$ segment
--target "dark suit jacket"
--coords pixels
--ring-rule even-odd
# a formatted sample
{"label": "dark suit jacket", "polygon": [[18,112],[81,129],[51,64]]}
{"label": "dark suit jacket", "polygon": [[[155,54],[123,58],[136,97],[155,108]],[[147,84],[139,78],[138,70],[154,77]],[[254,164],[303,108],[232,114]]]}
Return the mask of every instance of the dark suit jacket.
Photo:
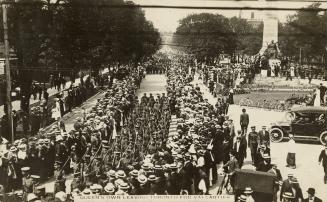
{"label": "dark suit jacket", "polygon": [[249,115],[246,113],[242,113],[240,116],[240,125],[243,126],[248,126],[249,122]]}
{"label": "dark suit jacket", "polygon": [[281,173],[279,169],[276,169],[275,171],[272,169],[271,169],[267,172],[273,174],[277,177],[276,178],[275,185],[274,186],[276,191],[279,191],[279,183],[277,182],[282,181],[282,177]]}
{"label": "dark suit jacket", "polygon": [[[315,197],[314,200],[314,202],[321,202],[323,201],[319,198]],[[302,201],[304,202],[309,202],[309,198],[307,198]]]}
{"label": "dark suit jacket", "polygon": [[246,136],[243,136],[240,141],[239,147],[238,149],[238,153],[237,150],[237,142],[235,142],[233,146],[233,150],[236,152],[237,156],[238,159],[242,158],[246,158],[247,142],[246,138],[244,137]]}
{"label": "dark suit jacket", "polygon": [[281,185],[280,197],[280,201],[282,201],[283,195],[284,192],[288,192],[292,190],[291,184],[288,179],[286,180],[284,180],[282,186]]}
{"label": "dark suit jacket", "polygon": [[324,168],[325,167],[327,166],[327,155],[325,151],[326,150],[322,150],[319,156],[319,160],[317,161],[321,162],[322,160],[322,164]]}
{"label": "dark suit jacket", "polygon": [[259,144],[267,143],[266,144],[266,145],[270,145],[270,139],[269,132],[267,131],[264,132],[263,130],[260,130],[258,134]]}

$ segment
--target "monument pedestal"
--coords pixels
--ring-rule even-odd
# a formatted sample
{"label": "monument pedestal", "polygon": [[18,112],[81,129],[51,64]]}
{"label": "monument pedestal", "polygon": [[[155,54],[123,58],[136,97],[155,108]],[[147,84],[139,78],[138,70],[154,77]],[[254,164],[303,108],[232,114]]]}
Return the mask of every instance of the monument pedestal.
{"label": "monument pedestal", "polygon": [[261,70],[261,77],[267,77],[268,71],[269,70]]}

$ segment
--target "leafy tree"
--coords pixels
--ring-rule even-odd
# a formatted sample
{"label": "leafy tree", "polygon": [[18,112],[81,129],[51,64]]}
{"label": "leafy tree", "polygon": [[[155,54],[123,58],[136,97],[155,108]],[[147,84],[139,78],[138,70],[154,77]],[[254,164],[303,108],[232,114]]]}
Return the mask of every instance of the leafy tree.
{"label": "leafy tree", "polygon": [[262,35],[262,26],[256,29],[245,20],[234,17],[230,19],[218,14],[200,13],[202,14],[192,14],[181,20],[179,26],[174,34],[173,40],[175,44],[179,44],[181,49],[195,55],[199,61],[213,62],[214,58],[223,53],[231,54],[235,53],[236,50],[241,51],[246,54],[256,54],[261,47]]}
{"label": "leafy tree", "polygon": [[[133,3],[119,0],[21,0],[9,6],[8,11],[9,35],[10,44],[14,49],[17,55],[18,60],[17,69],[19,72],[17,80],[19,81],[24,97],[22,101],[27,103],[23,110],[28,111],[31,84],[32,80],[41,77],[46,78],[48,75],[48,71],[58,71],[63,74],[74,73],[82,69],[87,69],[91,68],[96,69],[116,62],[123,63],[137,62],[151,56],[159,49],[161,41],[159,33],[149,21],[147,21],[142,10],[137,7],[133,7]],[[122,7],[111,7],[115,5],[122,6]],[[129,7],[124,7],[127,3]]]}
{"label": "leafy tree", "polygon": [[314,10],[309,11],[299,10],[296,14],[289,16],[286,23],[279,26],[279,46],[281,50],[284,55],[298,59],[299,53],[301,47],[303,57],[309,60],[319,60],[326,52],[327,39],[326,35],[327,31],[327,16],[326,12],[323,13],[319,12],[320,3],[315,3],[308,7]]}

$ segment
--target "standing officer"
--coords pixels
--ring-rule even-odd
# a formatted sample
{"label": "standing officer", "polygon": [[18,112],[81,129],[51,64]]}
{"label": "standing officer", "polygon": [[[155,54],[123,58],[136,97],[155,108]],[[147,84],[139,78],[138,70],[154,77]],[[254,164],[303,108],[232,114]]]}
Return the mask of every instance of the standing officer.
{"label": "standing officer", "polygon": [[324,169],[324,184],[327,184],[327,143],[325,146],[325,149],[321,151],[320,155],[319,156],[319,165],[321,162]]}
{"label": "standing officer", "polygon": [[255,126],[251,126],[251,130],[253,130],[249,133],[248,138],[248,147],[250,148],[252,161],[253,164],[256,164],[256,154],[258,147],[258,133],[256,132],[256,128]]}
{"label": "standing officer", "polygon": [[242,132],[242,134],[246,134],[247,132],[247,130],[249,122],[249,116],[246,112],[246,109],[243,108],[242,110],[242,114],[240,116],[240,124]]}

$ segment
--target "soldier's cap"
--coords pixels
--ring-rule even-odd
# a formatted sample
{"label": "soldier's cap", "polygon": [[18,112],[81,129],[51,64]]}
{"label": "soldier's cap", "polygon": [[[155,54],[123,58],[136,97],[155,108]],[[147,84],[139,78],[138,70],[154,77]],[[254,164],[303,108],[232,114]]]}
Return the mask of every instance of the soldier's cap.
{"label": "soldier's cap", "polygon": [[197,153],[201,156],[204,156],[205,155],[205,151],[201,149],[200,151],[199,149]]}
{"label": "soldier's cap", "polygon": [[91,156],[87,154],[88,155],[83,156],[86,158],[90,158]]}
{"label": "soldier's cap", "polygon": [[139,183],[141,184],[145,184],[147,181],[147,177],[144,175],[139,175],[138,178]]}
{"label": "soldier's cap", "polygon": [[137,177],[139,173],[139,171],[135,169],[129,172],[131,173],[128,173],[132,176]]}
{"label": "soldier's cap", "polygon": [[261,144],[260,146],[259,144],[259,148],[266,148],[266,145],[265,144]]}
{"label": "soldier's cap", "polygon": [[267,126],[262,126],[263,129],[267,128],[265,127]]}
{"label": "soldier's cap", "polygon": [[105,192],[110,193],[114,193],[115,191],[115,187],[112,183],[108,183],[104,188]]}
{"label": "soldier's cap", "polygon": [[104,145],[101,147],[105,148],[109,148],[109,145]]}
{"label": "soldier's cap", "polygon": [[103,140],[101,141],[103,145],[107,145],[108,143],[108,141],[107,140]]}
{"label": "soldier's cap", "polygon": [[55,164],[61,164],[62,162],[57,160],[56,162],[55,160]]}
{"label": "soldier's cap", "polygon": [[30,167],[23,167],[22,166],[21,171],[29,171],[30,169]]}
{"label": "soldier's cap", "polygon": [[291,199],[295,198],[292,192],[284,192],[283,194],[283,198]]}
{"label": "soldier's cap", "polygon": [[153,182],[157,180],[157,177],[154,175],[149,175],[148,180],[149,182]]}
{"label": "soldier's cap", "polygon": [[257,127],[255,126],[251,126],[251,129],[255,129]]}
{"label": "soldier's cap", "polygon": [[154,170],[163,170],[163,167],[160,165],[155,165],[154,168]]}
{"label": "soldier's cap", "polygon": [[31,137],[28,139],[30,143],[31,142],[38,140],[34,137]]}
{"label": "soldier's cap", "polygon": [[190,153],[188,152],[187,153],[186,152],[184,156],[186,159],[190,159],[192,157]]}
{"label": "soldier's cap", "polygon": [[23,195],[23,190],[18,190],[14,192],[14,194],[20,197]]}
{"label": "soldier's cap", "polygon": [[288,177],[293,177],[294,176],[291,172],[290,174],[289,172]]}
{"label": "soldier's cap", "polygon": [[124,190],[128,190],[129,189],[129,185],[125,182],[124,182],[119,185],[119,189]]}
{"label": "soldier's cap", "polygon": [[74,172],[74,177],[79,177],[81,174],[81,172],[76,172],[75,174]]}
{"label": "soldier's cap", "polygon": [[40,179],[40,176],[38,175],[31,175],[31,179],[32,178],[36,180]]}
{"label": "soldier's cap", "polygon": [[96,156],[95,159],[100,160],[103,158],[100,156]]}
{"label": "soldier's cap", "polygon": [[118,170],[116,173],[116,178],[125,178],[126,176],[125,172],[122,170]]}
{"label": "soldier's cap", "polygon": [[50,142],[50,139],[44,139],[44,143],[47,144],[51,143]]}

